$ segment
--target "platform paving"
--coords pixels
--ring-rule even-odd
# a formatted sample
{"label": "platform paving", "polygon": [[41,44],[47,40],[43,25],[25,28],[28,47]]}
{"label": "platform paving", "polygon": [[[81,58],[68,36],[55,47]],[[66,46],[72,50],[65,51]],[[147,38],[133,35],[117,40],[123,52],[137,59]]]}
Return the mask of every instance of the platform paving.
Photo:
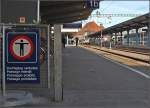
{"label": "platform paving", "polygon": [[115,64],[104,58],[99,56],[94,53],[84,49],[77,47],[68,47],[64,49],[63,50],[63,88],[64,96],[63,94],[64,99],[63,101],[59,103],[55,102],[50,102],[43,104],[35,105],[31,105],[16,107],[19,108],[149,108],[149,85],[150,79],[148,79],[144,77],[125,68]]}
{"label": "platform paving", "polygon": [[71,102],[70,105],[73,106],[81,106],[88,107],[86,106],[105,108],[131,108],[139,108],[147,108],[148,106],[149,83],[149,79],[144,78],[144,77],[125,68],[115,64],[93,53],[81,48],[74,47],[70,47],[66,49],[65,48],[63,58],[64,60],[63,67],[64,93],[64,99],[68,99],[65,97],[68,97]]}

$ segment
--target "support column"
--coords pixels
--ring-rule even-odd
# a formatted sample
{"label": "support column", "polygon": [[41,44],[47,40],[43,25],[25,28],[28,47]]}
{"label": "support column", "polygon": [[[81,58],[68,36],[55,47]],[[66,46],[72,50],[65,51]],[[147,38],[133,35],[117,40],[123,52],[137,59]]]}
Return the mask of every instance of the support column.
{"label": "support column", "polygon": [[63,96],[62,91],[62,50],[61,35],[61,25],[57,24],[55,25],[54,26],[54,97],[55,101],[62,101],[63,97],[62,99]]}
{"label": "support column", "polygon": [[117,33],[115,31],[115,46],[117,43]]}
{"label": "support column", "polygon": [[[115,40],[116,39],[112,38],[113,48],[115,45]],[[112,37],[114,37],[114,33],[112,33]]]}
{"label": "support column", "polygon": [[110,34],[111,38],[110,40],[111,42],[111,46],[112,48],[114,44],[113,43],[113,38],[112,40],[113,34],[113,33]]}
{"label": "support column", "polygon": [[[146,34],[148,37],[148,43],[147,41],[148,45],[148,48],[150,48],[150,25],[146,26],[148,27],[148,30]],[[150,61],[149,62],[150,64]]]}
{"label": "support column", "polygon": [[101,29],[101,40],[100,41],[101,45],[101,49],[103,46],[102,42],[103,32],[102,34],[103,31]]}
{"label": "support column", "polygon": [[136,28],[136,46],[140,45],[139,44],[139,37],[138,28]]}
{"label": "support column", "polygon": [[66,45],[70,45],[69,44],[68,40],[69,42],[68,34],[66,38],[67,38],[66,41],[67,39],[66,44]]}
{"label": "support column", "polygon": [[121,43],[123,46],[123,37],[122,39],[123,35],[122,37],[122,30],[120,33],[121,39]]}
{"label": "support column", "polygon": [[113,34],[111,32],[110,36],[110,40],[109,49],[113,48],[112,47],[112,36]]}
{"label": "support column", "polygon": [[129,31],[131,30],[127,30],[127,44],[129,47],[130,43],[130,35]]}

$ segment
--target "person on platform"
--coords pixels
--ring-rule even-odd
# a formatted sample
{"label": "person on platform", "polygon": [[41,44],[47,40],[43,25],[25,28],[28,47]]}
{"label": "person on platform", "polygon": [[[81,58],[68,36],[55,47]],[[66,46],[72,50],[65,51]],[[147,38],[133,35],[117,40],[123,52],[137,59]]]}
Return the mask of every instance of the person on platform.
{"label": "person on platform", "polygon": [[63,48],[65,48],[66,40],[64,36],[62,36],[62,42]]}
{"label": "person on platform", "polygon": [[78,45],[79,40],[77,36],[75,39],[76,46],[78,46]]}

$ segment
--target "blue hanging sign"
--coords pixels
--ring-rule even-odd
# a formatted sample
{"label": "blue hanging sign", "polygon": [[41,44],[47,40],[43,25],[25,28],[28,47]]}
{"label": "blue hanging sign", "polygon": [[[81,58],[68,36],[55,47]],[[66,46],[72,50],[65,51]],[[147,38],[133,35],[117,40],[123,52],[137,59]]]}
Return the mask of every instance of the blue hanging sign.
{"label": "blue hanging sign", "polygon": [[68,24],[63,24],[63,28],[68,29],[77,29],[82,28],[82,23],[66,23]]}
{"label": "blue hanging sign", "polygon": [[39,41],[39,31],[38,29],[24,30],[10,29],[6,29],[5,32],[5,70],[6,83],[40,83],[40,67],[39,54],[40,50]]}

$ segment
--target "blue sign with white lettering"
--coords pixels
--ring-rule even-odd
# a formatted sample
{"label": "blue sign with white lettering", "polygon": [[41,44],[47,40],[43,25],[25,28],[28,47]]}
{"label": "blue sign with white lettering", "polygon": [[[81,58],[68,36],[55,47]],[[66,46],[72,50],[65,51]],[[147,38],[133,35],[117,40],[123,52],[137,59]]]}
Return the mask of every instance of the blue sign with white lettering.
{"label": "blue sign with white lettering", "polygon": [[6,83],[40,83],[40,66],[39,55],[40,49],[39,42],[39,31],[38,29],[24,30],[10,29],[6,29],[5,32],[5,65],[6,79]]}
{"label": "blue sign with white lettering", "polygon": [[99,4],[100,0],[87,0],[87,7],[93,9],[98,9],[99,8]]}
{"label": "blue sign with white lettering", "polygon": [[66,23],[68,24],[63,24],[63,28],[72,29],[77,29],[82,28],[82,23]]}

